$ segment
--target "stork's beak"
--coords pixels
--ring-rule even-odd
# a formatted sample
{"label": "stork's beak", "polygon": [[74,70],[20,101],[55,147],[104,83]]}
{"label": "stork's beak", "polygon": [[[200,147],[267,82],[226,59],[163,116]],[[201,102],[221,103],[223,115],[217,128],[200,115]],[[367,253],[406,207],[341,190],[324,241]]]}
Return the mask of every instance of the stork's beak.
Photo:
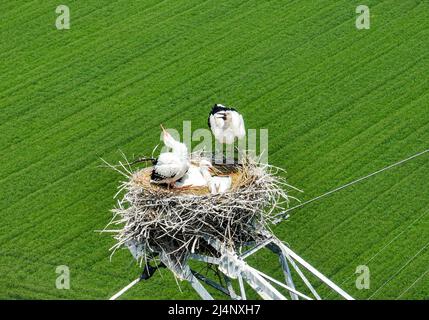
{"label": "stork's beak", "polygon": [[164,128],[162,124],[160,124],[160,126],[162,130],[164,135],[167,135],[168,133],[165,128]]}

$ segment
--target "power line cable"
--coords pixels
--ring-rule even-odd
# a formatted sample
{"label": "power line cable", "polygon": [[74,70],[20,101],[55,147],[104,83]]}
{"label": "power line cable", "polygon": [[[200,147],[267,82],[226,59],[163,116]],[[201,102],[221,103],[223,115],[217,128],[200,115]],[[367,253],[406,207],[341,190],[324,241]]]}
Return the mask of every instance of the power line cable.
{"label": "power line cable", "polygon": [[[390,169],[400,165],[411,160],[423,155],[429,151],[429,149],[423,151],[392,164],[385,167],[374,172],[359,178],[355,180],[343,185],[336,188],[316,197],[299,204],[284,211],[276,215],[275,217],[283,216],[289,212],[295,210],[320,199],[332,194],[343,189],[360,182],[376,175]],[[279,220],[275,222],[276,224],[282,220]]]}

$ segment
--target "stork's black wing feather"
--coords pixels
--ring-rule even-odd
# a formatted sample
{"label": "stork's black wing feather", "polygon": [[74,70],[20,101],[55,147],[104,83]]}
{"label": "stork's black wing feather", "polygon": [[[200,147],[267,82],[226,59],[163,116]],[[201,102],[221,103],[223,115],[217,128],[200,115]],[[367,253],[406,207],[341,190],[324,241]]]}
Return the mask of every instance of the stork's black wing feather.
{"label": "stork's black wing feather", "polygon": [[166,179],[170,179],[175,177],[177,173],[177,168],[173,167],[169,167],[169,165],[163,164],[164,165],[157,166],[155,165],[151,173],[151,180],[155,182],[160,182]]}
{"label": "stork's black wing feather", "polygon": [[151,180],[154,181],[160,181],[164,179],[164,178],[155,171],[155,169],[153,169],[151,175]]}
{"label": "stork's black wing feather", "polygon": [[211,128],[210,120],[210,116],[215,114],[219,112],[226,111],[236,111],[237,113],[237,110],[233,108],[225,107],[218,104],[215,104],[212,108],[211,112],[209,113],[208,122],[208,127]]}
{"label": "stork's black wing feather", "polygon": [[172,177],[166,177],[162,175],[155,171],[157,170],[153,169],[151,175],[151,180],[154,181],[161,181]]}
{"label": "stork's black wing feather", "polygon": [[222,106],[218,104],[215,104],[212,108],[212,109],[210,113],[210,115],[213,115],[218,112],[227,111],[237,111],[236,109]]}

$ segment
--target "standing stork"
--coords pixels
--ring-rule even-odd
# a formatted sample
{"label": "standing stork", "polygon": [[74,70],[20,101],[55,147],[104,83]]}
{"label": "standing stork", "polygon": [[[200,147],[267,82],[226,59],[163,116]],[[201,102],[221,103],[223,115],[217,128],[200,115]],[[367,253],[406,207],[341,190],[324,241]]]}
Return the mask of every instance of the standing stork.
{"label": "standing stork", "polygon": [[208,121],[208,125],[216,139],[221,143],[233,144],[236,138],[241,139],[246,135],[245,129],[244,122],[242,115],[238,113],[236,109],[226,107],[220,104],[215,104],[212,109],[209,115]]}
{"label": "standing stork", "polygon": [[183,177],[189,169],[190,165],[188,155],[188,151],[186,145],[175,140],[161,125],[163,133],[163,141],[166,146],[172,149],[173,151],[161,153],[159,157],[154,161],[154,165],[151,177],[151,183],[160,184],[168,184],[169,186],[174,188],[175,182]]}

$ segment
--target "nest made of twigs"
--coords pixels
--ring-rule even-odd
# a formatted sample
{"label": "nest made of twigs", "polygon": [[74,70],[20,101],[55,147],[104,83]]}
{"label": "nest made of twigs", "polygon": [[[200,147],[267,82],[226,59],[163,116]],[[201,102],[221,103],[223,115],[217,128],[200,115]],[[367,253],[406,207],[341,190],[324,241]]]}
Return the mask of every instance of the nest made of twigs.
{"label": "nest made of twigs", "polygon": [[[143,249],[142,260],[160,253],[169,256],[183,257],[190,253],[203,253],[209,250],[205,238],[214,239],[233,249],[240,247],[243,243],[257,240],[260,228],[268,228],[275,214],[285,210],[289,203],[289,197],[285,189],[290,186],[279,174],[280,169],[269,165],[257,162],[251,156],[243,156],[240,164],[224,165],[218,166],[222,174],[232,176],[232,186],[227,192],[212,195],[206,187],[183,190],[176,190],[150,183],[151,166],[134,171],[124,165],[120,171],[127,179],[121,183],[120,191],[117,195],[122,194],[118,200],[117,205],[113,210],[114,217],[109,225],[121,226],[117,229],[108,231],[114,231],[117,242],[111,249],[115,250],[131,243],[140,245]],[[204,159],[212,161],[212,156],[208,157],[201,154],[192,154],[192,160],[195,164]]]}

